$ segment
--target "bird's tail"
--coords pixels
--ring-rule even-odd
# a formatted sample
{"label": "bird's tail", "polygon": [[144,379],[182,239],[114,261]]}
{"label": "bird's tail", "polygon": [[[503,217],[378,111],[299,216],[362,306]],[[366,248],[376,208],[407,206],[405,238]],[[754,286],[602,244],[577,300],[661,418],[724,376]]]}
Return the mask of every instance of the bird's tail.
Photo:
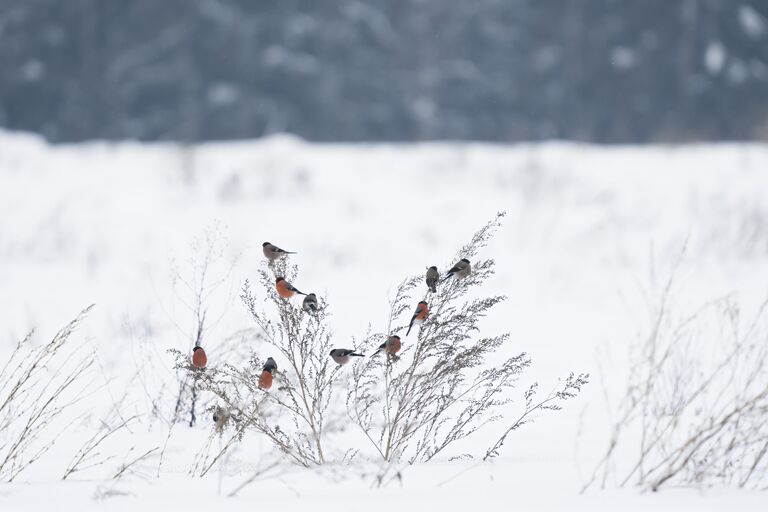
{"label": "bird's tail", "polygon": [[434,284],[430,286],[429,289],[432,293],[436,293],[436,284],[435,286]]}
{"label": "bird's tail", "polygon": [[412,321],[414,320],[412,320],[406,333],[406,336],[408,336],[410,332],[414,322]]}
{"label": "bird's tail", "polygon": [[364,357],[364,354],[360,353],[357,353],[353,352],[347,355],[351,356]]}

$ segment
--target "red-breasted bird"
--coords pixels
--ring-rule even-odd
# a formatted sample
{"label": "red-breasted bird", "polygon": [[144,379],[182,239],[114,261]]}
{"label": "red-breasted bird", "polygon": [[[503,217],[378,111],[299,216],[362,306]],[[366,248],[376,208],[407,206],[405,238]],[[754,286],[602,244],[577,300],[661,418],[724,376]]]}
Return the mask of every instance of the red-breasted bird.
{"label": "red-breasted bird", "polygon": [[471,268],[469,260],[464,258],[458,262],[449,270],[447,274],[447,278],[455,274],[459,278],[464,278],[468,276],[471,272]]}
{"label": "red-breasted bird", "polygon": [[282,277],[276,277],[276,289],[279,296],[286,299],[290,298],[296,294],[307,295],[300,291],[293,286],[289,283]]}
{"label": "red-breasted bird", "polygon": [[272,385],[274,372],[277,370],[277,365],[275,361],[272,357],[269,357],[266,362],[264,366],[261,374],[259,378],[258,384],[259,388],[265,389],[270,389]]}
{"label": "red-breasted bird", "polygon": [[315,293],[311,293],[306,295],[302,303],[302,307],[305,312],[312,313],[316,312],[318,308],[318,302]]}
{"label": "red-breasted bird", "polygon": [[401,338],[397,335],[391,335],[385,342],[381,344],[378,348],[372,355],[376,355],[383,350],[388,354],[393,355],[397,353],[401,348]]}
{"label": "red-breasted bird", "polygon": [[410,322],[408,330],[406,336],[410,333],[411,328],[415,325],[419,325],[423,324],[429,314],[428,304],[424,301],[418,302],[418,304],[415,312]]}
{"label": "red-breasted bird", "polygon": [[332,349],[329,354],[336,363],[340,365],[346,365],[350,360],[351,356],[360,357],[364,357],[365,354],[357,353],[353,350],[347,349]]}
{"label": "red-breasted bird", "polygon": [[297,253],[284,250],[274,245],[269,242],[264,242],[262,246],[264,256],[268,259],[270,263],[289,254],[295,254]]}
{"label": "red-breasted bird", "polygon": [[430,291],[434,293],[436,292],[436,286],[439,280],[439,274],[438,270],[436,266],[432,266],[427,269],[426,276],[426,283]]}
{"label": "red-breasted bird", "polygon": [[206,367],[207,363],[207,357],[204,349],[200,345],[199,340],[195,345],[192,355],[192,366],[201,369]]}

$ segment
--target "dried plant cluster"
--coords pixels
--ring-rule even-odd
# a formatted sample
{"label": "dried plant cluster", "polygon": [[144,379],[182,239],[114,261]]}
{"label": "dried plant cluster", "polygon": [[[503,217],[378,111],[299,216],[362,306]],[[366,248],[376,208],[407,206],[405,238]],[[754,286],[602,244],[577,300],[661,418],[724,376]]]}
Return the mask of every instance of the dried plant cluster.
{"label": "dried plant cluster", "polygon": [[[243,348],[247,342],[259,337],[251,330],[236,332],[224,337],[213,337],[212,333],[226,313],[220,304],[230,300],[230,295],[236,296],[236,286],[231,294],[228,290],[238,259],[228,260],[226,256],[229,247],[222,228],[216,223],[205,230],[203,237],[193,240],[188,259],[185,263],[172,262],[172,283],[175,301],[182,312],[171,319],[175,327],[190,348],[200,344],[217,354],[218,359],[237,362],[247,359],[247,351]],[[170,425],[183,421],[193,427],[197,421],[198,411],[213,408],[213,397],[200,396],[197,378],[200,374],[187,371],[187,365],[178,363],[188,358],[179,349],[168,350],[175,358],[177,371],[172,383],[165,382],[157,386],[160,390],[160,396],[152,397],[154,412]],[[166,386],[174,389],[174,407],[169,417],[157,404],[162,402],[166,392]]]}
{"label": "dried plant cluster", "polygon": [[[219,402],[211,409],[216,431],[221,432],[229,425],[233,425],[233,432],[223,449],[207,463],[203,463],[200,472],[204,473],[236,442],[248,431],[265,435],[288,460],[301,466],[309,467],[325,463],[328,457],[323,442],[326,435],[341,427],[338,420],[327,416],[340,367],[327,356],[332,348],[327,309],[321,305],[316,312],[309,313],[277,295],[275,288],[275,276],[285,277],[289,281],[295,280],[299,270],[294,266],[288,266],[284,260],[280,260],[259,271],[260,283],[267,292],[266,302],[276,311],[276,319],[261,309],[259,300],[247,280],[240,296],[259,329],[259,336],[263,343],[260,351],[252,353],[246,365],[242,367],[227,363],[203,369],[195,369],[190,366],[188,356],[177,355],[177,367],[189,371],[193,377],[196,388],[211,393]],[[273,357],[279,362],[274,385],[270,390],[261,389],[258,384],[267,357]]]}
{"label": "dried plant cluster", "polygon": [[[428,301],[431,315],[414,336],[408,337],[398,358],[388,357],[370,358],[354,367],[346,401],[349,417],[362,431],[385,463],[411,463],[430,460],[458,442],[469,437],[488,424],[505,420],[512,400],[510,390],[532,362],[524,351],[496,363],[497,352],[509,338],[508,334],[481,336],[480,323],[490,309],[506,298],[502,296],[471,298],[494,273],[494,260],[476,260],[478,253],[491,239],[503,216],[499,215],[481,229],[450,261],[466,258],[472,260],[472,272],[463,279],[441,277],[434,294],[425,289],[423,276],[414,276],[401,283],[391,304],[386,332],[370,332],[361,345],[370,351],[391,333],[403,332],[414,306],[418,300]],[[509,433],[531,420],[533,412],[559,409],[560,403],[576,395],[587,381],[588,375],[569,376],[562,388],[537,401],[535,383],[525,394],[526,405],[522,415],[506,423],[506,428],[494,444],[480,453],[457,455],[463,457],[481,456],[486,459],[496,456]]]}
{"label": "dried plant cluster", "polygon": [[652,306],[648,331],[631,347],[628,383],[616,414],[609,446],[584,489],[596,484],[603,487],[614,482],[620,486],[636,485],[655,491],[665,485],[684,485],[707,486],[715,484],[764,489],[768,488],[768,325],[765,302],[751,321],[745,321],[736,302],[729,298],[709,302],[690,315],[678,317],[672,307],[674,270],[665,284],[658,303]]}
{"label": "dried plant cluster", "polygon": [[[298,269],[280,258],[259,271],[260,288],[267,292],[256,291],[248,281],[243,287],[241,297],[264,341],[245,366],[223,363],[202,369],[191,367],[188,355],[177,353],[176,368],[189,373],[197,389],[214,395],[218,403],[210,409],[215,418],[214,434],[226,432],[229,438],[215,456],[200,456],[194,473],[205,474],[247,431],[266,436],[285,458],[295,464],[306,467],[351,460],[363,447],[330,448],[328,438],[350,426],[358,426],[388,469],[447,454],[449,447],[510,414],[511,390],[531,361],[524,352],[494,363],[494,357],[510,335],[481,336],[480,323],[490,308],[505,299],[501,296],[471,298],[493,274],[494,260],[473,260],[471,273],[466,277],[441,278],[435,293],[428,292],[422,275],[406,279],[398,288],[389,311],[386,331],[369,333],[358,345],[333,344],[329,313],[322,298],[317,312],[309,312],[276,294],[275,277],[284,277],[290,282],[298,282]],[[582,374],[569,376],[557,390],[537,400],[535,384],[525,394],[525,405],[519,416],[503,423],[497,441],[476,455],[485,459],[496,456],[510,432],[531,420],[536,412],[559,409],[562,402],[577,395],[589,376]],[[475,258],[492,237],[504,214],[500,214],[462,247],[455,258]],[[422,298],[430,303],[430,314],[425,323],[404,337],[413,308]],[[342,368],[328,354],[340,346],[364,350],[367,355]],[[257,385],[267,356],[279,361],[273,388],[265,391]],[[403,333],[403,351],[396,356],[383,353],[371,355],[393,333]]]}
{"label": "dried plant cluster", "polygon": [[[57,333],[49,342],[37,347],[33,345],[31,332],[18,343],[0,370],[0,481],[11,481],[37,461],[53,446],[59,433],[77,418],[71,415],[72,406],[88,394],[88,386],[91,382],[89,372],[95,361],[92,352],[70,342],[72,335],[93,306],[89,306]],[[89,461],[87,452],[82,458],[73,460],[67,474],[77,470],[78,466]]]}

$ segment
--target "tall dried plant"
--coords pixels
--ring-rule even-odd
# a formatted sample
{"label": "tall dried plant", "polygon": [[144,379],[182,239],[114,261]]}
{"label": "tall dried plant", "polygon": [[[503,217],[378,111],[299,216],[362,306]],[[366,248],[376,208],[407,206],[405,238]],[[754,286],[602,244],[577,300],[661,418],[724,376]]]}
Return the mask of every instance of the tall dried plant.
{"label": "tall dried plant", "polygon": [[583,489],[596,485],[605,487],[614,483],[619,486],[635,485],[655,491],[666,485],[710,486],[714,484],[766,489],[768,481],[768,389],[768,300],[750,320],[743,319],[739,303],[728,297],[708,302],[689,313],[681,314],[673,299],[677,290],[676,276],[683,257],[684,250],[660,289],[659,300],[650,304],[648,326],[645,333],[630,346],[628,380],[614,417],[608,447]]}
{"label": "tall dried plant", "polygon": [[[405,339],[400,357],[372,357],[354,366],[346,401],[349,417],[360,429],[385,464],[411,464],[418,461],[428,461],[445,452],[454,444],[471,436],[491,423],[505,420],[514,388],[520,376],[532,363],[524,351],[494,364],[498,352],[509,338],[509,334],[486,335],[480,324],[491,308],[505,300],[504,296],[482,296],[481,288],[494,273],[494,260],[477,258],[500,225],[504,214],[500,214],[476,233],[469,242],[459,250],[443,269],[463,258],[471,260],[472,274],[462,279],[456,277],[442,278],[435,293],[428,293],[422,276],[415,276],[402,281],[391,303],[385,332],[368,332],[362,344],[370,353],[392,334],[404,331],[415,304],[420,300],[428,301],[431,315],[417,332],[416,337]],[[510,423],[495,443],[483,452],[462,456],[481,456],[485,459],[496,456],[509,433],[531,419],[532,412],[559,409],[559,403],[575,396],[588,379],[586,374],[568,377],[563,389],[539,402],[534,401],[535,385],[526,392],[526,409],[523,416]]]}
{"label": "tall dried plant", "polygon": [[38,347],[34,346],[31,333],[18,343],[0,369],[0,480],[11,481],[37,461],[53,446],[59,433],[75,420],[72,406],[91,393],[89,371],[95,362],[93,352],[72,342],[72,335],[94,306],[89,306],[80,313],[48,342]]}

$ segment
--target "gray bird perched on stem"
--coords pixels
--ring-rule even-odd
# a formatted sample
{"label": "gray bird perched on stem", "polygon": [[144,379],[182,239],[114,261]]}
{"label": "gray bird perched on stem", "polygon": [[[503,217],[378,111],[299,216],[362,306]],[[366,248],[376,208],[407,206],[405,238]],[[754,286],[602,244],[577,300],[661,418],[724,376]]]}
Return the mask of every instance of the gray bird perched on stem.
{"label": "gray bird perched on stem", "polygon": [[220,433],[225,428],[229,421],[231,416],[230,410],[226,407],[217,405],[214,409],[214,412],[212,418],[214,422],[216,431]]}
{"label": "gray bird perched on stem", "polygon": [[458,262],[449,270],[447,274],[447,278],[448,278],[455,274],[459,278],[464,278],[468,276],[471,272],[471,268],[469,260],[464,258]]}
{"label": "gray bird perched on stem", "polygon": [[269,261],[271,263],[289,254],[295,254],[297,253],[284,250],[274,245],[269,242],[264,242],[262,246],[264,255]]}
{"label": "gray bird perched on stem", "polygon": [[430,291],[434,293],[436,292],[436,286],[439,280],[439,274],[438,270],[436,266],[432,266],[427,269],[426,276],[426,283]]}
{"label": "gray bird perched on stem", "polygon": [[302,303],[302,307],[305,312],[312,313],[316,312],[318,309],[318,303],[316,295],[317,294],[311,293],[306,295]]}
{"label": "gray bird perched on stem", "polygon": [[357,353],[353,350],[347,349],[332,349],[329,354],[334,361],[338,364],[342,366],[348,364],[352,356],[359,357],[364,357],[365,354]]}

